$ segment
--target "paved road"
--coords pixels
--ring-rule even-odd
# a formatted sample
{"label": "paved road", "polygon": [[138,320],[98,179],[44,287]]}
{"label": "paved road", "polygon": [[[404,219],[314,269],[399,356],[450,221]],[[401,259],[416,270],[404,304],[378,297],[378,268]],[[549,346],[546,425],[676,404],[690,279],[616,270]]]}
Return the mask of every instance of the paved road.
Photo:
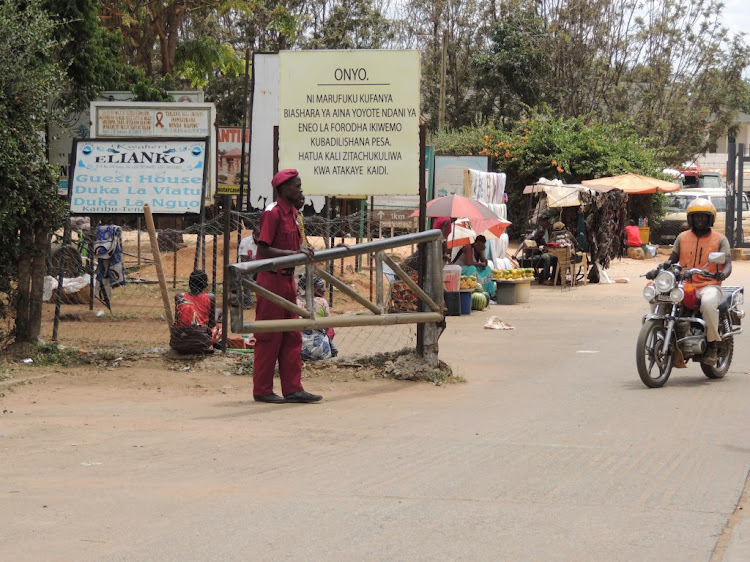
{"label": "paved road", "polygon": [[[439,387],[394,382],[361,386],[361,390],[330,393],[322,405],[255,405],[245,395],[175,396],[114,403],[107,391],[78,403],[60,388],[60,398],[0,424],[0,433],[24,437],[0,442],[0,555],[1,559],[215,560],[709,560],[731,517],[717,560],[750,560],[748,519],[733,515],[750,467],[750,416],[748,412],[750,340],[743,334],[728,378],[709,382],[695,365],[675,372],[665,389],[649,390],[641,384],[634,366],[634,345],[643,309],[639,280],[627,285],[582,287],[569,292],[535,287],[530,305],[492,308],[517,328],[513,331],[482,330],[481,315],[453,318],[441,344],[441,356],[469,380],[468,384]],[[734,280],[750,285],[750,263],[737,265]]]}

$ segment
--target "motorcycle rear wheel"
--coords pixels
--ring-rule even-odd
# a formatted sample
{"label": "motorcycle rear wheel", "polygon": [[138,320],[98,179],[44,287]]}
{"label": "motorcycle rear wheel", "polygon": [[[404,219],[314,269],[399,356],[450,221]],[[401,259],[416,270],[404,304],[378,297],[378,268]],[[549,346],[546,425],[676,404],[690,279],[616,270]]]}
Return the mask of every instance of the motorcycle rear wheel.
{"label": "motorcycle rear wheel", "polygon": [[704,374],[710,379],[719,379],[724,377],[728,372],[733,356],[733,337],[723,341],[719,349],[717,364],[713,366],[701,363],[701,368]]}
{"label": "motorcycle rear wheel", "polygon": [[[663,321],[657,320],[648,320],[643,324],[637,341],[636,352],[636,362],[640,378],[645,385],[651,388],[660,388],[667,382],[673,367],[674,339],[669,347],[667,354],[663,354],[663,345],[666,334],[666,328]],[[653,377],[655,368],[659,374]]]}

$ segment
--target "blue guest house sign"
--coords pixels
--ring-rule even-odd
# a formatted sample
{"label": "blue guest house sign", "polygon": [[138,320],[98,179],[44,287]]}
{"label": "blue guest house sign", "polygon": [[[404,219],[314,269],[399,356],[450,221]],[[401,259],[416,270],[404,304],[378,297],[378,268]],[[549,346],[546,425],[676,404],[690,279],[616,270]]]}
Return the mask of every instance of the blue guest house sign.
{"label": "blue guest house sign", "polygon": [[164,139],[160,140],[122,139],[79,139],[74,147],[75,162],[71,172],[70,195],[70,211],[75,214],[121,214],[142,213],[145,203],[151,207],[152,212],[174,214],[200,213],[205,191],[208,142],[206,138],[196,139]]}

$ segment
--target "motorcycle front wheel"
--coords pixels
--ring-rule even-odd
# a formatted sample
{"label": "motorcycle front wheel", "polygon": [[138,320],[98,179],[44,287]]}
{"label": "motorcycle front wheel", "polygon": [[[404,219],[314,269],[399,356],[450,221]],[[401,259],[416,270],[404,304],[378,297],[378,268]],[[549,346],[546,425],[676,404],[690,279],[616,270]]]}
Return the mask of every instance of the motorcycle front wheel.
{"label": "motorcycle front wheel", "polygon": [[643,324],[637,341],[636,360],[639,375],[643,383],[650,388],[660,388],[667,382],[673,367],[674,339],[669,345],[667,353],[663,353],[666,328],[662,320],[648,320]]}
{"label": "motorcycle front wheel", "polygon": [[719,347],[717,364],[713,366],[701,363],[701,368],[704,374],[710,379],[719,379],[724,377],[728,372],[733,356],[733,337],[722,342]]}

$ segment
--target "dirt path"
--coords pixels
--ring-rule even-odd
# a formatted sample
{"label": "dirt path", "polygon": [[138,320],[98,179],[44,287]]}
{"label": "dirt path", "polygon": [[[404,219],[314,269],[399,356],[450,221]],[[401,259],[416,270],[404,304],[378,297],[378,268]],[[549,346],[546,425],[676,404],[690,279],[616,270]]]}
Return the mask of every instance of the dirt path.
{"label": "dirt path", "polygon": [[[449,319],[440,354],[468,383],[440,386],[391,380],[357,368],[306,370],[305,387],[326,396],[322,404],[273,406],[251,402],[250,377],[237,374],[243,358],[212,357],[200,361],[168,360],[158,353],[99,358],[82,368],[45,368],[13,365],[10,379],[41,378],[0,391],[0,559],[186,559],[266,560],[289,559],[561,559],[656,560],[709,558],[731,516],[739,533],[747,528],[734,514],[750,465],[750,422],[746,410],[749,354],[743,335],[728,378],[709,382],[695,366],[676,372],[664,390],[646,390],[633,367],[633,349],[643,305],[639,276],[649,265],[624,259],[610,273],[631,283],[580,287],[571,291],[533,286],[531,302]],[[740,560],[742,537],[729,532],[719,559]],[[483,330],[483,323],[495,314],[516,328],[510,331]],[[750,283],[750,264],[737,263],[733,281]]]}

